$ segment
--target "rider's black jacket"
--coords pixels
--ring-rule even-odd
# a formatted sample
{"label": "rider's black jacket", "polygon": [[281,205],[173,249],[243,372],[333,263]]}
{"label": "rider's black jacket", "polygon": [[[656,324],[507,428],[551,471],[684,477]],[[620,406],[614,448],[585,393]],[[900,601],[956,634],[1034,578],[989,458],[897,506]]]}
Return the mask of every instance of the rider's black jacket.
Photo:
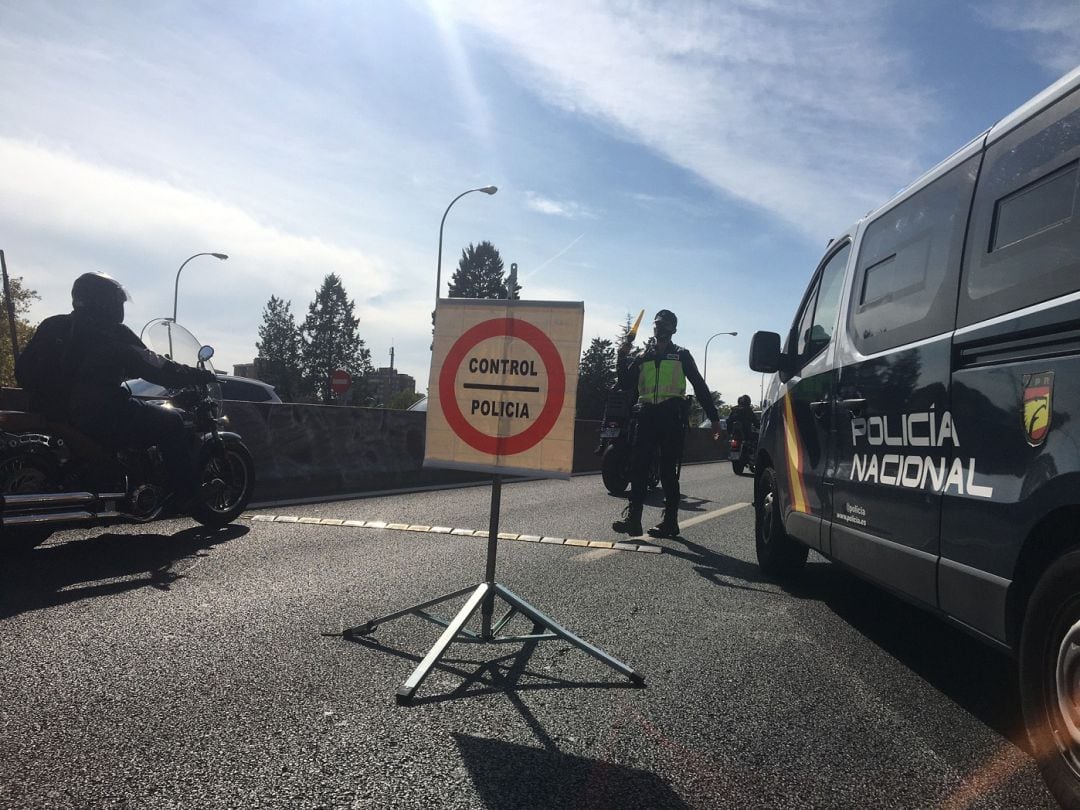
{"label": "rider's black jacket", "polygon": [[749,438],[750,434],[758,430],[760,425],[760,420],[757,414],[753,411],[752,407],[744,407],[736,405],[732,408],[727,417],[728,433],[734,435],[737,429],[741,431],[743,438]]}
{"label": "rider's black jacket", "polygon": [[50,419],[78,424],[116,411],[131,396],[123,381],[139,377],[162,386],[177,387],[196,382],[203,373],[195,369],[176,363],[149,350],[130,329],[122,324],[103,323],[80,309],[69,314],[52,316],[41,323],[19,357],[16,366],[16,376],[20,386],[28,393],[30,410],[44,414]]}

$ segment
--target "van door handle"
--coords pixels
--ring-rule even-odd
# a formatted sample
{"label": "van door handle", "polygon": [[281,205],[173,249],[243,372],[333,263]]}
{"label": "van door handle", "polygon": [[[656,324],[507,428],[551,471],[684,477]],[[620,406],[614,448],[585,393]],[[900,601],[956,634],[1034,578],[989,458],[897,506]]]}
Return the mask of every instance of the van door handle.
{"label": "van door handle", "polygon": [[827,408],[829,404],[829,400],[822,400],[820,401],[813,401],[808,404],[812,414],[818,419],[821,420],[827,415]]}
{"label": "van door handle", "polygon": [[854,398],[841,400],[841,404],[849,410],[853,415],[858,416],[861,414],[866,402],[865,398]]}

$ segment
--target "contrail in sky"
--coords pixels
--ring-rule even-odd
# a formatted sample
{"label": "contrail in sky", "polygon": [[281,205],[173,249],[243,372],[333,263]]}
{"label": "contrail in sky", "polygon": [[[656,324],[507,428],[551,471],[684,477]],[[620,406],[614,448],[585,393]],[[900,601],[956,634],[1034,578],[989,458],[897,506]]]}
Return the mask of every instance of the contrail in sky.
{"label": "contrail in sky", "polygon": [[563,255],[575,245],[580,239],[584,237],[585,233],[583,232],[557,253],[542,263],[521,278],[526,281],[553,261]]}

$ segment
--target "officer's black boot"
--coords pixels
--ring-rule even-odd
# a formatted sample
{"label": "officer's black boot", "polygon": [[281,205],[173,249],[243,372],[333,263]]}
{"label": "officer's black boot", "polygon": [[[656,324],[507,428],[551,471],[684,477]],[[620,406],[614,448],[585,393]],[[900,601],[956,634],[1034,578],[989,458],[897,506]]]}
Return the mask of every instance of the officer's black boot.
{"label": "officer's black boot", "polygon": [[648,534],[653,537],[663,537],[674,538],[679,536],[680,530],[677,519],[678,511],[677,507],[673,507],[665,506],[661,522],[648,530]]}
{"label": "officer's black boot", "polygon": [[612,527],[614,531],[632,536],[641,536],[643,532],[641,521],[643,509],[643,503],[630,502],[628,506],[624,509],[622,518],[613,522]]}

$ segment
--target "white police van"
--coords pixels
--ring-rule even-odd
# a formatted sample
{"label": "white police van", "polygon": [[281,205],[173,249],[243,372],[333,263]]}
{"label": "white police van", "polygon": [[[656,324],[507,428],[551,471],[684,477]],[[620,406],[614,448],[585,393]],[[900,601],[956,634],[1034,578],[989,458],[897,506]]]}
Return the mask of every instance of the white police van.
{"label": "white police van", "polygon": [[1025,723],[1047,784],[1062,805],[1080,807],[1080,187],[1080,67],[951,156],[893,199],[832,241],[814,275],[786,337],[759,331],[751,343],[750,368],[775,373],[761,431],[755,490],[757,558],[765,574],[790,577],[804,565],[809,548],[1011,652],[1018,661]]}

